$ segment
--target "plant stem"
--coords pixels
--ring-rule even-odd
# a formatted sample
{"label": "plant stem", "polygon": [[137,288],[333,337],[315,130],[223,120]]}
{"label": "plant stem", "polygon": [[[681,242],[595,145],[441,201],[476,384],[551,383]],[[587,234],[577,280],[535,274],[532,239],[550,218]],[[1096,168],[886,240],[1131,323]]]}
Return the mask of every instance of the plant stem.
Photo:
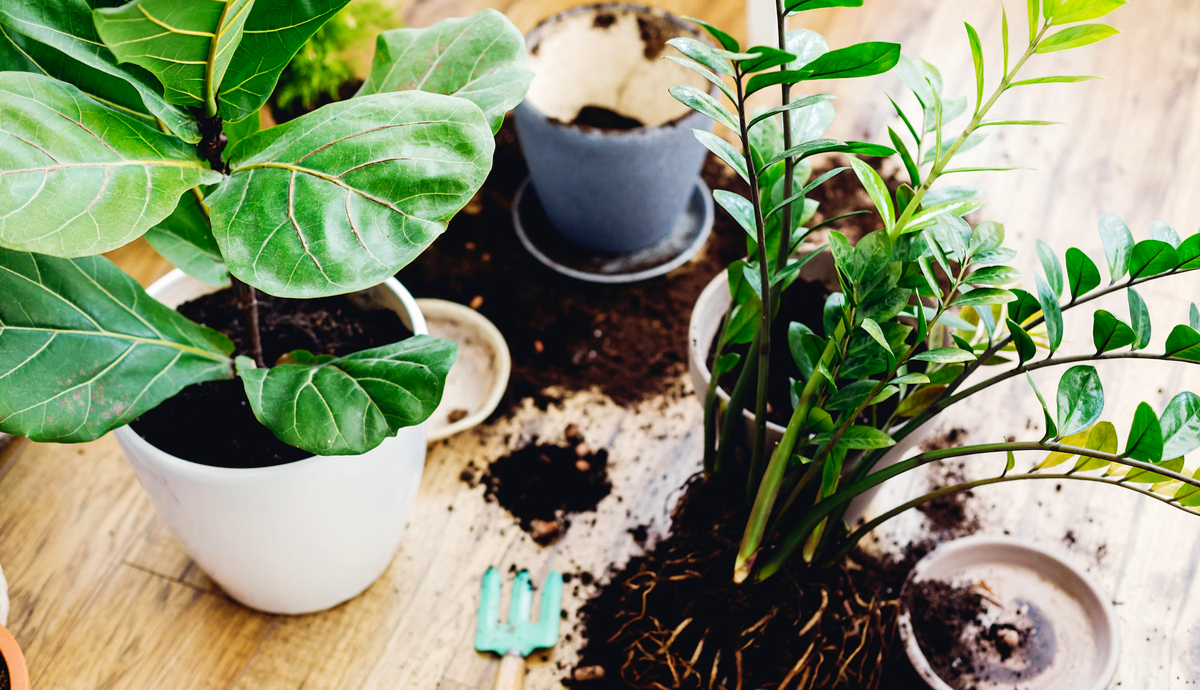
{"label": "plant stem", "polygon": [[756,331],[746,356],[743,361],[743,369],[731,394],[722,424],[716,457],[713,464],[713,472],[716,476],[722,474],[736,448],[734,440],[739,432],[739,425],[743,424],[745,403],[756,372],[759,353],[759,333]]}
{"label": "plant stem", "polygon": [[230,277],[232,285],[237,293],[238,305],[243,321],[243,327],[247,340],[247,353],[255,362],[258,367],[262,368],[266,366],[263,357],[258,309],[257,290],[252,286],[245,283],[231,275]]}
{"label": "plant stem", "polygon": [[[776,272],[782,271],[786,267],[790,254],[792,227],[792,204],[789,203],[781,212],[781,225],[780,244],[776,261]],[[786,14],[782,0],[776,0],[778,47],[781,51],[786,51]],[[795,160],[790,156],[785,159],[784,186],[783,199],[789,199],[793,195]],[[784,145],[784,151],[792,149],[791,111],[786,109],[782,113],[782,121]],[[781,106],[787,106],[790,101],[790,83],[781,84]],[[779,68],[782,72],[789,67],[785,64]]]}
{"label": "plant stem", "polygon": [[704,461],[703,465],[706,473],[714,473],[716,454],[716,427],[717,409],[719,402],[718,392],[720,375],[719,364],[726,342],[726,334],[733,310],[732,305],[723,318],[713,358],[713,364],[710,371],[710,378],[706,391],[704,405]]}

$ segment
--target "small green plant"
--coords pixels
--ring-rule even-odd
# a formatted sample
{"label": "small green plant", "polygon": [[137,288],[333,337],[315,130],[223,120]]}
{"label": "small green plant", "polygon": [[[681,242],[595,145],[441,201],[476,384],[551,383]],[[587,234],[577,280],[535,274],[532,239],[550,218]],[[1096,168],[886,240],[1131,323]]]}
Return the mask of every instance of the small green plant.
{"label": "small green plant", "polygon": [[[90,7],[81,0],[12,0],[0,8],[0,359],[0,430],[40,441],[85,442],[126,423],[192,383],[241,377],[254,414],[283,441],[319,455],[364,453],[404,427],[422,422],[435,410],[458,349],[453,341],[422,336],[337,358],[298,351],[271,368],[261,359],[256,290],[287,299],[341,294],[377,286],[422,252],[480,187],[490,169],[495,133],[506,111],[522,99],[532,77],[520,32],[498,12],[488,11],[421,30],[401,29],[381,34],[370,80],[354,99],[320,108],[286,124],[258,133],[258,113],[290,58],[349,0],[138,0],[117,6]],[[202,281],[237,288],[249,341],[248,356],[231,357],[233,345],[225,335],[193,323],[149,297],[135,281],[100,255],[144,235],[170,261]]]}
{"label": "small green plant", "polygon": [[313,109],[323,102],[341,101],[341,90],[355,81],[365,66],[355,50],[364,45],[379,31],[395,28],[397,20],[393,11],[375,0],[359,0],[346,6],[318,29],[290,61],[281,73],[272,98],[272,105],[276,111],[301,112]]}
{"label": "small green plant", "polygon": [[[955,157],[978,144],[990,127],[1055,124],[989,117],[1000,98],[1011,89],[1092,79],[1084,76],[1018,77],[1036,55],[1091,45],[1117,33],[1107,25],[1092,22],[1124,4],[1123,0],[1030,0],[1023,51],[1011,55],[1008,16],[1001,24],[1002,58],[990,96],[980,37],[971,25],[965,25],[976,75],[974,99],[944,99],[940,74],[930,64],[898,57],[869,43],[835,52],[784,28],[786,16],[812,8],[861,6],[862,0],[778,0],[779,46],[743,49],[726,33],[704,24],[724,50],[677,40],[687,65],[712,80],[736,106],[735,113],[699,92],[676,86],[675,97],[733,131],[741,140],[742,152],[704,131],[696,137],[749,183],[751,196],[717,191],[715,199],[747,232],[756,251],[728,271],[733,303],[717,340],[711,383],[705,399],[705,469],[710,475],[745,478],[747,523],[733,570],[735,582],[769,578],[798,554],[806,562],[835,563],[880,522],[939,495],[982,485],[1026,479],[1071,479],[1122,486],[1192,513],[1200,512],[1200,470],[1187,470],[1183,456],[1200,446],[1200,397],[1187,391],[1176,396],[1159,415],[1145,402],[1137,408],[1123,451],[1113,422],[1101,421],[1105,395],[1093,361],[1128,358],[1200,363],[1200,311],[1193,305],[1191,323],[1174,327],[1161,354],[1143,352],[1150,339],[1149,310],[1134,288],[1143,282],[1200,268],[1200,233],[1183,241],[1168,225],[1157,223],[1140,243],[1116,216],[1105,216],[1100,223],[1110,278],[1104,288],[1097,264],[1075,247],[1066,252],[1065,267],[1047,244],[1037,243],[1044,276],[1035,276],[1036,294],[1012,286],[1021,280],[1000,224],[987,220],[972,227],[961,217],[979,208],[978,190],[934,185],[954,173],[1008,169],[953,166]],[[1040,440],[984,444],[927,452],[877,471],[886,450],[952,405],[1001,381],[1039,369],[1071,364],[1059,382],[1056,415],[1034,385],[1047,430]],[[789,86],[817,79],[875,74],[896,66],[921,107],[915,118],[894,102],[904,135],[890,129],[893,150],[867,144],[789,138],[828,95],[791,100]],[[850,167],[874,202],[884,225],[852,245],[841,233],[829,231],[829,245],[797,257],[794,252],[815,228],[800,227],[811,215],[799,202],[839,168],[809,183],[804,159],[830,150],[863,155],[898,154],[910,180],[892,192],[874,168],[853,157]],[[996,477],[952,486],[915,499],[851,531],[840,521],[851,499],[918,466],[956,456],[1005,452],[1008,463]],[[770,343],[770,328],[781,294],[808,261],[827,248],[832,254],[841,288],[824,305],[823,335],[804,324],[790,323],[787,344]],[[792,416],[774,449],[766,448],[766,396],[771,347],[788,346],[801,376],[793,383]],[[1056,357],[1064,336],[1063,313],[1117,290],[1129,294],[1130,322],[1101,309],[1093,316],[1094,353]],[[748,461],[734,453],[741,417],[751,391],[755,391],[755,432]],[[776,84],[781,86],[782,105],[760,115],[746,115],[746,96]],[[739,364],[743,365],[718,433],[717,378]],[[1016,472],[1016,452],[1047,451],[1047,457],[1027,472]],[[744,361],[724,350],[728,343],[751,343]],[[1002,367],[1002,373],[978,381],[968,380],[983,366]],[[967,113],[970,119],[956,135],[946,133],[947,124]]]}

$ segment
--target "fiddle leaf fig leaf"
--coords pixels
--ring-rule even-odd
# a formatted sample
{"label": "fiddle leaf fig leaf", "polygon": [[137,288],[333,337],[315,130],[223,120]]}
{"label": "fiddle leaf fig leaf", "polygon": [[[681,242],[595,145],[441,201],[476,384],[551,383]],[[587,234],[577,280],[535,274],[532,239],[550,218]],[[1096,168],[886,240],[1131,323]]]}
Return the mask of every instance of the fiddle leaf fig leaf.
{"label": "fiddle leaf fig leaf", "polygon": [[1133,349],[1143,349],[1149,344],[1151,337],[1151,321],[1146,303],[1134,289],[1130,288],[1127,292],[1130,313],[1131,325],[1137,337]]}
{"label": "fiddle leaf fig leaf", "polygon": [[1070,289],[1071,301],[1075,301],[1079,297],[1099,286],[1101,282],[1101,277],[1098,269],[1093,261],[1084,252],[1071,246],[1066,252],[1066,270]]}
{"label": "fiddle leaf fig leaf", "polygon": [[468,100],[416,91],[365,96],[330,105],[245,139],[230,152],[230,176],[208,198],[213,231],[231,272],[241,280],[279,297],[309,297],[344,293],[376,285],[405,266],[445,230],[446,222],[473,197],[484,181],[490,166],[495,141],[481,110]]}
{"label": "fiddle leaf fig leaf", "polygon": [[1162,460],[1164,447],[1163,432],[1159,421],[1152,409],[1147,403],[1143,402],[1136,409],[1125,451],[1123,455],[1134,459],[1157,463]]}
{"label": "fiddle leaf fig leaf", "polygon": [[1126,224],[1114,214],[1109,213],[1102,216],[1099,222],[1099,229],[1110,271],[1110,284],[1114,283],[1128,272],[1134,242],[1132,234]]}
{"label": "fiddle leaf fig leaf", "polygon": [[360,96],[391,91],[418,90],[467,99],[480,106],[494,133],[498,132],[506,112],[516,106],[525,96],[533,77],[522,33],[500,12],[488,9],[465,18],[449,18],[422,29],[396,29],[382,33],[377,40],[376,52],[370,75],[356,95]]}
{"label": "fiddle leaf fig leaf", "polygon": [[1194,393],[1185,391],[1175,396],[1166,407],[1160,420],[1163,437],[1163,457],[1170,458],[1184,456],[1200,447],[1200,397]]}
{"label": "fiddle leaf fig leaf", "polygon": [[181,198],[174,212],[160,223],[146,232],[144,236],[157,252],[181,270],[209,285],[222,286],[229,284],[229,273],[212,232],[207,215],[201,207],[199,199],[194,193],[186,193]]}
{"label": "fiddle leaf fig leaf", "polygon": [[[190,143],[198,143],[201,139],[197,123],[184,109],[170,103],[163,97],[163,87],[152,74],[136,65],[119,65],[116,56],[105,47],[96,31],[90,7],[82,0],[57,0],[50,12],[43,0],[9,0],[0,6],[0,22],[11,39],[20,34],[32,39],[25,52],[45,74],[72,84],[89,95],[136,117],[145,112],[158,119],[173,133]],[[153,119],[145,118],[147,124],[154,125]]]}
{"label": "fiddle leaf fig leaf", "polygon": [[222,334],[192,322],[149,297],[137,283],[103,256],[66,259],[0,248],[0,431],[45,442],[87,442],[127,423],[192,383],[232,378],[232,342]]}
{"label": "fiddle leaf fig leaf", "polygon": [[1137,340],[1137,336],[1133,329],[1106,310],[1099,310],[1094,314],[1093,329],[1093,341],[1099,354],[1122,348],[1132,344]]}
{"label": "fiddle leaf fig leaf", "polygon": [[255,0],[245,23],[241,40],[227,68],[219,90],[219,113],[226,122],[237,122],[257,113],[272,93],[283,69],[320,27],[348,4],[349,0]]}
{"label": "fiddle leaf fig leaf", "polygon": [[1060,380],[1057,397],[1058,408],[1057,425],[1060,435],[1070,436],[1090,427],[1099,419],[1104,407],[1104,395],[1099,375],[1094,367],[1085,365],[1071,367]]}
{"label": "fiddle leaf fig leaf", "polygon": [[291,363],[258,369],[248,357],[237,357],[237,373],[243,380],[247,396],[258,420],[284,442],[318,455],[352,455],[367,452],[403,428],[418,425],[430,416],[441,401],[446,375],[458,356],[457,344],[452,340],[419,335],[400,342],[339,357],[315,356],[304,350],[290,352]]}
{"label": "fiddle leaf fig leaf", "polygon": [[0,182],[0,246],[66,257],[96,254],[118,248],[138,237],[175,211],[180,196],[191,187],[220,181],[223,177],[204,164],[191,146],[138,120],[97,103],[73,86],[46,76],[17,72],[0,72]]}
{"label": "fiddle leaf fig leaf", "polygon": [[235,54],[254,0],[227,0],[219,2],[181,2],[177,0],[135,0],[121,6],[95,9],[93,15],[98,35],[121,63],[131,62],[145,68],[157,77],[164,87],[166,100],[170,103],[187,107],[206,107],[210,113],[217,113],[216,95],[231,61]]}
{"label": "fiddle leaf fig leaf", "polygon": [[1053,291],[1056,298],[1061,296],[1063,288],[1063,274],[1062,267],[1052,248],[1039,238],[1036,242],[1036,249],[1049,286]]}

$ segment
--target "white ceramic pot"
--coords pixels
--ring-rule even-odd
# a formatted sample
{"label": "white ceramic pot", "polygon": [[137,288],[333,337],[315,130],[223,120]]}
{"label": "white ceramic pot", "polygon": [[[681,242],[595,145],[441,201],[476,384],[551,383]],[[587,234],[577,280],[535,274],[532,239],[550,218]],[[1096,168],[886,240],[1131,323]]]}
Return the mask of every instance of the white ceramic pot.
{"label": "white ceramic pot", "polygon": [[[732,302],[726,272],[722,272],[707,285],[696,302],[689,322],[688,364],[690,376],[698,397],[702,403],[711,377],[707,362],[714,339]],[[830,291],[840,290],[832,255],[823,250],[818,256],[805,265],[801,272],[803,279],[823,282]],[[927,434],[928,425],[910,434],[889,450],[876,466],[876,470],[885,468],[903,459]],[[849,504],[844,519],[852,525],[864,514],[867,506],[882,487],[877,486],[862,493]],[[767,448],[773,448],[783,436],[784,427],[768,421],[766,434]],[[747,438],[753,438],[755,414],[749,406],[743,411]],[[719,387],[718,395],[724,404],[729,402],[729,394]],[[801,253],[817,249],[816,245],[803,245]]]}
{"label": "white ceramic pot", "polygon": [[[394,557],[418,491],[426,454],[425,424],[402,429],[369,453],[355,456],[316,456],[284,465],[249,469],[231,469],[197,464],[172,456],[151,445],[127,426],[113,432],[165,523],[199,566],[233,598],[250,607],[271,613],[298,614],[327,609],[358,595],[380,577]],[[395,311],[415,334],[427,334],[426,323],[413,297],[393,278],[367,292],[367,298]],[[149,294],[171,307],[216,290],[176,270],[150,286]]]}
{"label": "white ceramic pot", "polygon": [[[996,616],[999,623],[1016,616],[1037,623],[1031,637],[1041,648],[1027,656],[1035,660],[1038,668],[1015,667],[1021,660],[980,659],[988,673],[987,687],[1019,687],[1023,690],[1107,690],[1116,673],[1120,654],[1120,628],[1111,599],[1087,574],[1045,548],[1010,537],[975,535],[944,543],[920,560],[909,575],[909,582],[933,580],[959,584],[979,584],[985,588],[997,611],[986,615]],[[953,690],[950,685],[937,676],[919,645],[908,610],[900,615],[900,632],[907,654],[917,672],[933,690]]]}

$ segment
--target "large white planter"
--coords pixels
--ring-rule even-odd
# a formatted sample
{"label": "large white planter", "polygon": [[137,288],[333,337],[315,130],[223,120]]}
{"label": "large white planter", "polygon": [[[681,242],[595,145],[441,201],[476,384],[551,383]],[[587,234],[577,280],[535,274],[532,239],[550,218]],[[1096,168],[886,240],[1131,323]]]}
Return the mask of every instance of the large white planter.
{"label": "large white planter", "polygon": [[[175,457],[151,445],[127,426],[113,432],[163,520],[198,565],[233,598],[250,607],[271,613],[298,614],[327,609],[358,595],[382,575],[396,553],[421,480],[426,453],[425,424],[404,429],[372,451],[358,456],[316,456],[285,465],[250,469],[230,469],[197,464]],[[425,321],[414,299],[394,278],[380,286],[369,297],[396,311],[415,334],[427,334]],[[149,294],[171,307],[216,290],[175,270],[149,287]],[[217,428],[203,433],[221,433]]]}
{"label": "large white planter", "polygon": [[[711,377],[707,362],[714,339],[732,302],[726,272],[722,272],[713,279],[702,292],[693,309],[689,324],[688,362],[689,372],[697,395],[702,403]],[[823,252],[802,269],[802,277],[807,280],[824,282],[830,290],[839,290],[833,259],[829,252]],[[889,450],[876,466],[876,471],[901,461],[927,434],[927,426],[910,434]],[[862,493],[849,504],[844,519],[852,524],[865,514],[868,505],[882,487],[878,486]],[[768,420],[766,433],[767,449],[773,448],[783,436],[784,428]],[[744,411],[746,434],[744,438],[753,438],[755,416],[749,405]],[[729,401],[728,393],[718,387],[718,395],[725,404]],[[816,246],[806,245],[801,251],[813,251]]]}

